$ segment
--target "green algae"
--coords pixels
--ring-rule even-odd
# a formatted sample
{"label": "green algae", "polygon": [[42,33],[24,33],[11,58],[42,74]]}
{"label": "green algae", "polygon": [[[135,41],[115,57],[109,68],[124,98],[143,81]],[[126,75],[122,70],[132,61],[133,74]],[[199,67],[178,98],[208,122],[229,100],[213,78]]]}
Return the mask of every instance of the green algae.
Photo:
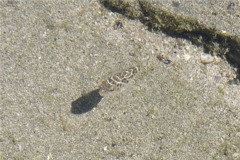
{"label": "green algae", "polygon": [[172,36],[177,37],[182,37],[187,39],[197,45],[203,46],[206,52],[220,56],[225,56],[230,63],[240,66],[240,38],[225,31],[219,30],[209,25],[204,23],[193,17],[186,17],[175,13],[171,11],[164,8],[158,6],[154,6],[151,1],[141,0],[137,1],[131,0],[100,0],[101,3],[107,8],[113,11],[119,12],[130,18],[134,19],[138,19],[148,26],[150,30],[158,31],[162,31]]}

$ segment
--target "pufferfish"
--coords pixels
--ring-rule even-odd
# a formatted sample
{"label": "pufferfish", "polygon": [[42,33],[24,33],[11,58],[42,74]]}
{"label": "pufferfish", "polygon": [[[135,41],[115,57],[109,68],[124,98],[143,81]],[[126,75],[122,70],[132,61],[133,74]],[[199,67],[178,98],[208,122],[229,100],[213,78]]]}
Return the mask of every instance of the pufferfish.
{"label": "pufferfish", "polygon": [[129,82],[129,80],[133,78],[136,73],[138,73],[140,69],[140,66],[136,66],[127,69],[114,75],[110,77],[106,80],[101,83],[99,90],[99,94],[102,96],[104,96],[108,94],[113,91],[119,90],[123,85]]}
{"label": "pufferfish", "polygon": [[128,83],[130,79],[132,79],[136,73],[140,70],[140,67],[139,66],[135,66],[127,69],[112,76],[107,79],[108,80],[103,81],[99,88],[88,93],[80,97],[76,100],[72,102],[71,112],[74,114],[82,114],[88,112],[94,108],[97,107],[98,104],[105,95],[112,93],[112,92],[120,89],[123,85],[124,84]]}

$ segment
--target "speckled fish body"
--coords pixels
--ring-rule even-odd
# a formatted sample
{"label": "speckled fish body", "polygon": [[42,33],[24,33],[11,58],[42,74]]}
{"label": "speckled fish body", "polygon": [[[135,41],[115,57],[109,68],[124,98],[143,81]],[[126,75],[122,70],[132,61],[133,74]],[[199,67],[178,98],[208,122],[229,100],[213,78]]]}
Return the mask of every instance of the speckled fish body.
{"label": "speckled fish body", "polygon": [[130,79],[132,79],[136,73],[140,70],[139,66],[135,66],[137,67],[132,67],[127,69],[122,72],[116,74],[108,78],[107,80],[103,81],[100,87],[99,94],[102,96],[104,96],[112,92],[113,91],[119,90],[122,86],[124,84],[128,83]]}

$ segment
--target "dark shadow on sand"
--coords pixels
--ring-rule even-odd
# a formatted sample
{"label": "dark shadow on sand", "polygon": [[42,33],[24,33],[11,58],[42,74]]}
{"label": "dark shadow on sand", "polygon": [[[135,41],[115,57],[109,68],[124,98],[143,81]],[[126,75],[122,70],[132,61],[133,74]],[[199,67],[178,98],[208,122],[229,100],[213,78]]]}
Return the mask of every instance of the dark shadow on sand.
{"label": "dark shadow on sand", "polygon": [[71,103],[71,113],[76,114],[82,114],[90,111],[95,107],[96,107],[103,97],[99,94],[99,89],[92,91],[87,94],[84,95]]}

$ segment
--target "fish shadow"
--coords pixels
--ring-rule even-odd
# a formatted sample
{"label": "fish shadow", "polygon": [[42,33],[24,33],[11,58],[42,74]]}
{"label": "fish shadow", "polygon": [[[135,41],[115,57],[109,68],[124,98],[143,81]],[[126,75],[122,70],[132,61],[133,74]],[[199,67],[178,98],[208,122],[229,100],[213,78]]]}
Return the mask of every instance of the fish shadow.
{"label": "fish shadow", "polygon": [[90,111],[95,107],[97,107],[98,103],[100,102],[103,97],[99,94],[99,89],[95,90],[94,90],[84,95],[71,103],[71,113],[76,114],[83,114]]}

